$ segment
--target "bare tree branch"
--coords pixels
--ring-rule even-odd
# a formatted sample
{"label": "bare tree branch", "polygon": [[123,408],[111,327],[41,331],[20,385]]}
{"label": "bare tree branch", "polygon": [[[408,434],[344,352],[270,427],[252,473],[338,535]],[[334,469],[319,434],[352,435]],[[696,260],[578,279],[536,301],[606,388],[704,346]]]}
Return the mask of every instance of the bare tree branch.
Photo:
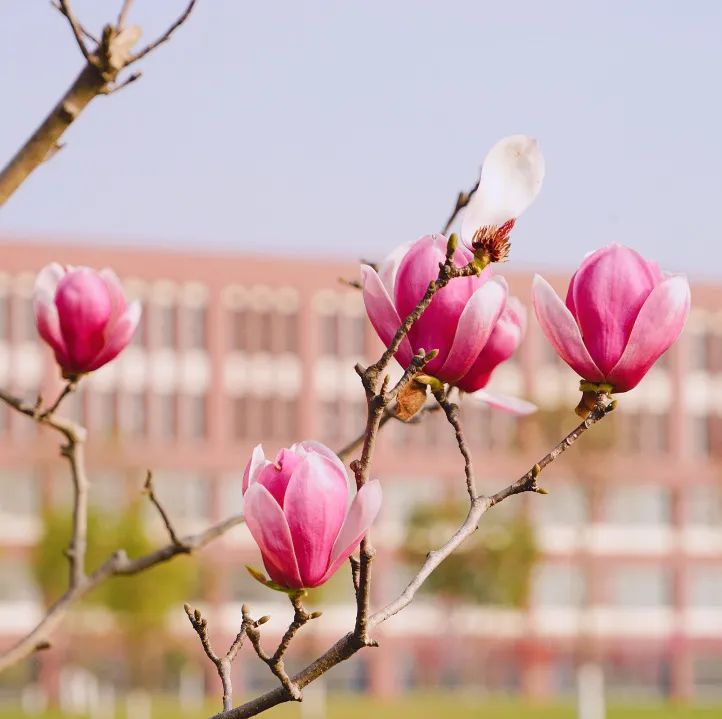
{"label": "bare tree branch", "polygon": [[197,0],[190,0],[190,1],[182,15],[173,23],[163,35],[137,53],[131,56],[127,65],[133,64],[144,57],[155,49],[169,40],[173,34],[189,17],[196,4]]}
{"label": "bare tree branch", "polygon": [[74,605],[83,597],[112,576],[128,576],[136,574],[171,559],[180,554],[189,554],[204,547],[212,541],[244,521],[243,515],[236,515],[206,529],[198,534],[182,537],[179,545],[171,543],[148,554],[134,559],[129,558],[123,550],[118,550],[91,574],[87,576],[78,584],[69,588],[50,608],[35,628],[8,650],[0,654],[0,672],[30,655],[42,645],[47,645],[50,636]]}
{"label": "bare tree branch", "polygon": [[91,61],[91,55],[83,39],[83,32],[80,24],[74,15],[70,7],[68,0],[59,0],[60,8],[61,12],[67,19],[70,25],[76,41],[86,61],[90,63]]}
{"label": "bare tree branch", "polygon": [[433,394],[444,412],[455,433],[456,440],[461,454],[465,463],[465,472],[467,491],[471,501],[473,502],[477,496],[476,491],[474,473],[472,459],[470,451],[466,443],[459,415],[459,406],[449,401],[446,390],[444,388]]}
{"label": "bare tree branch", "polygon": [[479,187],[480,177],[471,189],[466,192],[462,191],[458,193],[456,204],[442,230],[441,234],[446,235],[461,210],[466,207]]}
{"label": "bare tree branch", "polygon": [[216,668],[222,683],[223,692],[222,703],[224,712],[232,709],[232,693],[231,666],[241,646],[246,635],[246,620],[245,611],[241,628],[226,654],[222,657],[217,656],[212,648],[208,634],[207,625],[207,620],[203,618],[200,611],[185,603],[184,608],[193,628],[200,638],[204,651]]}
{"label": "bare tree branch", "polygon": [[48,411],[42,412],[40,400],[32,405],[0,389],[0,399],[12,408],[40,424],[50,427],[61,434],[65,441],[61,449],[62,454],[69,461],[74,491],[72,530],[71,542],[66,552],[70,565],[69,588],[50,608],[35,628],[8,650],[0,654],[0,672],[40,649],[48,647],[51,634],[76,602],[111,576],[127,576],[136,574],[181,554],[191,554],[244,521],[242,515],[233,516],[197,534],[179,538],[173,527],[169,517],[153,492],[152,479],[146,480],[146,487],[151,501],[159,512],[171,539],[171,543],[138,558],[130,559],[123,550],[118,550],[90,575],[86,575],[85,562],[87,539],[87,517],[88,485],[84,457],[85,429],[65,418],[59,417],[55,413],[61,403],[74,388],[75,383],[69,383]]}
{"label": "bare tree branch", "polygon": [[153,476],[151,471],[147,470],[146,479],[144,485],[144,490],[151,502],[157,510],[161,517],[173,545],[185,550],[186,548],[178,537],[173,526],[169,516],[160,502],[155,493],[153,483]]}
{"label": "bare tree branch", "polygon": [[[83,27],[72,11],[69,0],[58,0],[52,3],[66,18],[85,60],[84,66],[69,88],[31,136],[0,172],[0,208],[36,168],[52,157],[61,145],[60,139],[68,128],[95,97],[114,93],[139,79],[141,75],[138,71],[119,83],[119,77],[123,70],[169,40],[172,35],[188,18],[197,0],[192,0],[183,13],[158,40],[136,53],[132,54],[132,47],[140,35],[140,27],[124,27],[132,0],[124,0],[116,25],[110,24],[105,25],[101,38],[97,39]],[[92,51],[86,44],[84,38],[91,40],[94,44]]]}

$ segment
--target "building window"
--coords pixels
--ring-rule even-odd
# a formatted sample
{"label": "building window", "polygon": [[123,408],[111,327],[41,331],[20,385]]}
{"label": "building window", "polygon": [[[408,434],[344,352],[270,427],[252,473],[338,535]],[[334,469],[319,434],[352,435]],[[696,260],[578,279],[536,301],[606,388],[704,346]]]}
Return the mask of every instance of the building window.
{"label": "building window", "polygon": [[722,608],[722,567],[705,565],[704,567],[697,567],[692,570],[688,579],[689,602],[693,607],[708,608]]}
{"label": "building window", "polygon": [[0,562],[0,599],[6,602],[19,601],[36,601],[40,599],[38,590],[34,580],[30,566],[23,559],[3,558]]}
{"label": "building window", "polygon": [[232,436],[236,439],[243,439],[247,437],[249,432],[248,411],[248,405],[249,399],[245,396],[232,398]]}
{"label": "building window", "polygon": [[617,566],[612,572],[608,586],[610,594],[609,600],[612,605],[623,607],[660,607],[669,606],[672,602],[672,576],[668,567],[656,565]]}
{"label": "building window", "polygon": [[320,316],[319,320],[320,324],[320,344],[321,354],[328,356],[337,356],[340,354],[339,339],[339,326],[337,314],[325,314]]}
{"label": "building window", "polygon": [[246,350],[246,311],[241,308],[233,309],[229,314],[231,348],[234,350]]}
{"label": "building window", "polygon": [[684,491],[687,523],[691,525],[713,527],[722,527],[722,488],[716,484],[688,484]]}
{"label": "building window", "polygon": [[133,335],[131,342],[132,346],[139,347],[146,347],[148,343],[148,308],[147,303],[141,301],[141,313],[138,325]]}
{"label": "building window", "polygon": [[30,471],[19,469],[1,468],[0,473],[0,515],[23,516],[35,516],[39,510],[40,504],[40,490],[38,478]]}
{"label": "building window", "polygon": [[174,439],[177,435],[178,416],[177,397],[173,394],[164,394],[159,396],[160,421],[159,423],[161,436],[166,439]]}
{"label": "building window", "polygon": [[94,420],[93,427],[97,427],[99,433],[107,437],[113,436],[117,434],[119,426],[118,420],[117,401],[116,393],[112,391],[96,391],[93,395],[93,408]]}
{"label": "building window", "polygon": [[280,351],[294,353],[298,353],[298,315],[294,313],[288,313],[280,315],[282,329],[280,347]]}
{"label": "building window", "polygon": [[38,334],[35,322],[35,318],[32,298],[15,296],[15,311],[14,336],[17,341],[33,341],[38,338]]}
{"label": "building window", "polygon": [[321,434],[326,441],[332,441],[340,438],[341,428],[341,413],[340,409],[341,399],[324,400],[320,404],[321,426]]}
{"label": "building window", "polygon": [[186,331],[186,339],[187,347],[193,349],[206,349],[208,340],[207,337],[207,308],[204,306],[192,306],[185,309]]}
{"label": "building window", "polygon": [[171,517],[181,520],[207,520],[211,513],[211,497],[212,481],[206,476],[188,472],[169,470],[156,472],[154,476],[154,483],[161,501]]}
{"label": "building window", "polygon": [[259,414],[259,420],[257,428],[261,437],[273,437],[277,436],[274,414],[276,399],[270,395],[265,397],[260,397],[255,399],[256,409]]}
{"label": "building window", "polygon": [[604,515],[606,523],[622,525],[667,525],[671,519],[671,493],[668,488],[648,483],[631,485],[623,484],[608,487],[604,498]]}
{"label": "building window", "polygon": [[158,331],[158,342],[161,347],[173,349],[177,348],[177,314],[176,307],[171,305],[161,305],[157,307]]}
{"label": "building window", "polygon": [[117,512],[119,508],[125,507],[127,500],[126,488],[124,478],[120,473],[105,470],[101,471],[93,471],[89,497],[94,507],[107,512]]}
{"label": "building window", "polygon": [[541,562],[534,569],[532,581],[532,595],[534,605],[542,607],[556,607],[563,606],[580,608],[584,606],[587,600],[587,591],[584,571],[581,565],[569,563]]}
{"label": "building window", "polygon": [[589,521],[590,513],[590,501],[589,494],[585,486],[576,481],[571,481],[554,485],[555,502],[534,503],[536,520],[540,525],[551,526],[581,527]]}
{"label": "building window", "polygon": [[295,439],[298,434],[298,423],[297,419],[298,411],[298,405],[296,399],[279,398],[278,403],[277,422],[278,436],[285,439]]}
{"label": "building window", "polygon": [[125,427],[126,431],[130,436],[137,437],[142,437],[147,435],[148,429],[147,415],[146,398],[144,393],[131,393],[126,398],[126,408]]}
{"label": "building window", "polygon": [[349,356],[361,358],[365,357],[366,347],[365,337],[366,335],[366,317],[362,315],[347,317],[346,321],[347,339],[346,344]]}
{"label": "building window", "polygon": [[711,447],[710,438],[710,425],[708,416],[692,416],[689,420],[691,424],[691,430],[689,434],[690,448],[693,455],[699,457],[705,457],[709,455]]}
{"label": "building window", "polygon": [[189,433],[192,438],[201,439],[206,437],[207,433],[207,405],[205,396],[192,396],[188,397],[187,406],[189,414],[188,423]]}

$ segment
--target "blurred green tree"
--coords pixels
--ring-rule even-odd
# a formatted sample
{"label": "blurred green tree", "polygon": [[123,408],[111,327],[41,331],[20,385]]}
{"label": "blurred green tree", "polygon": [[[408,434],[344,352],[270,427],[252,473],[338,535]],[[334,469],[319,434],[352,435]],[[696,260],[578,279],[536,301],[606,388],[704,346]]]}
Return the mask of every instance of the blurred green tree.
{"label": "blurred green tree", "polygon": [[[143,661],[144,657],[155,655],[155,648],[164,643],[158,641],[163,634],[165,620],[170,610],[196,593],[198,568],[186,558],[181,557],[130,577],[114,577],[99,586],[82,601],[87,606],[102,607],[110,611],[123,635],[132,681],[151,685],[159,679],[148,669],[158,662]],[[99,565],[114,551],[122,547],[131,558],[151,551],[158,545],[147,535],[141,503],[137,501],[115,515],[91,508],[88,513],[88,535],[87,564],[90,571]],[[35,578],[47,605],[57,599],[68,586],[68,566],[63,557],[63,549],[68,545],[71,529],[71,512],[66,508],[54,508],[44,513],[44,535],[34,549],[33,566]]]}
{"label": "blurred green tree", "polygon": [[[480,604],[493,604],[518,607],[524,604],[529,595],[532,570],[538,555],[533,528],[528,520],[521,515],[510,518],[490,512],[474,534],[440,565],[424,584],[423,591],[440,595],[450,599],[460,599]],[[405,559],[416,565],[421,564],[429,549],[442,543],[457,527],[466,510],[463,504],[454,501],[418,505],[413,511],[408,521],[406,537],[402,546],[402,553]]]}

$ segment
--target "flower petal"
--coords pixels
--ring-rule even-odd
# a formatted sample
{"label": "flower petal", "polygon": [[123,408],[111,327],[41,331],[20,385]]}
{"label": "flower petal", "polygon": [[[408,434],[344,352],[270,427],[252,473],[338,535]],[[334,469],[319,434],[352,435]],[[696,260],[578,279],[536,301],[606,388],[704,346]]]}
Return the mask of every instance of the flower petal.
{"label": "flower petal", "polygon": [[615,392],[627,391],[635,387],[656,361],[676,340],[682,331],[689,315],[691,298],[689,284],[685,276],[674,276],[665,280],[654,289],[642,307],[633,326],[628,343],[619,361],[609,374],[608,379],[613,386]]}
{"label": "flower petal", "polygon": [[86,371],[91,371],[97,369],[113,359],[129,344],[138,325],[141,314],[141,306],[139,302],[135,301],[129,304],[123,314],[117,321],[114,326],[112,331],[105,344],[95,358],[89,365]]}
{"label": "flower petal", "polygon": [[534,309],[540,325],[547,338],[562,359],[576,372],[584,379],[593,382],[602,382],[604,377],[592,359],[584,343],[578,326],[572,314],[546,280],[539,275],[535,275],[532,289]]}
{"label": "flower petal", "polygon": [[[490,275],[491,271],[488,267],[480,277],[471,276],[455,279],[436,293],[427,309],[410,329],[408,336],[412,349],[417,352],[421,347],[427,351],[437,349],[439,354],[424,367],[426,372],[433,375],[442,367],[452,346],[460,318],[471,297]],[[447,241],[443,235],[429,235],[418,240],[404,258],[398,270],[395,288],[395,304],[402,319],[414,310],[428,289],[429,283],[438,277],[439,264],[445,260]],[[457,266],[465,266],[473,256],[465,247],[459,247],[455,253],[454,261]]]}
{"label": "flower petal", "polygon": [[456,384],[459,389],[469,393],[482,389],[489,381],[493,370],[501,363],[507,360],[517,349],[524,335],[526,327],[526,309],[518,299],[512,296],[507,298],[506,307],[499,317],[488,340],[470,368]]}
{"label": "flower petal", "polygon": [[347,516],[333,546],[329,566],[321,582],[327,581],[337,570],[342,562],[346,560],[358,546],[379,512],[382,500],[382,491],[380,482],[376,480],[370,480],[358,492],[352,503]]}
{"label": "flower petal", "polygon": [[126,301],[125,294],[120,281],[114,271],[108,268],[105,268],[97,272],[106,285],[112,304],[112,311],[107,325],[108,329],[112,328],[125,310],[126,306]]}
{"label": "flower petal", "polygon": [[242,484],[242,492],[244,495],[248,488],[255,480],[257,475],[270,461],[266,460],[262,446],[259,442],[254,448],[250,458],[244,470]]}
{"label": "flower petal", "polygon": [[335,464],[340,473],[347,477],[347,471],[344,464],[335,452],[321,442],[313,440],[306,440],[292,445],[291,449],[297,451],[299,447],[306,452],[313,452],[324,456]]}
{"label": "flower petal", "polygon": [[34,290],[34,299],[37,300],[41,298],[45,298],[47,302],[54,302],[58,284],[66,273],[65,268],[56,261],[45,266],[38,274],[35,281]]}
{"label": "flower petal", "polygon": [[657,283],[656,273],[647,261],[632,249],[614,243],[597,251],[585,259],[572,280],[567,305],[574,315],[589,353],[602,373],[606,375],[619,360],[626,346],[636,318],[643,305]]}
{"label": "flower petal", "polygon": [[390,297],[395,297],[394,290],[396,277],[398,269],[403,259],[414,243],[410,241],[399,246],[392,251],[382,262],[378,268],[378,274]]}
{"label": "flower petal", "polygon": [[491,226],[499,226],[520,216],[531,204],[540,191],[545,171],[545,163],[537,140],[524,135],[514,135],[498,141],[488,153],[483,163],[479,185],[464,213],[462,224],[461,237],[465,244],[470,245],[475,232],[482,227]]}
{"label": "flower petal", "polygon": [[282,509],[266,488],[257,483],[252,483],[245,494],[244,511],[245,521],[264,558],[264,563],[272,579],[282,585],[300,589],[303,585],[301,580],[290,531],[287,521]]}
{"label": "flower petal", "polygon": [[497,276],[486,282],[472,295],[461,314],[451,348],[442,367],[436,373],[441,380],[452,383],[464,376],[472,366],[489,339],[496,323],[505,307],[508,290],[507,283],[503,277]]}
{"label": "flower petal", "polygon": [[[400,317],[388,293],[376,271],[368,265],[362,265],[361,269],[362,273],[363,295],[365,305],[368,316],[381,341],[388,347],[401,324]],[[413,355],[408,337],[404,337],[396,355],[399,362],[404,366],[408,365]]]}
{"label": "flower petal", "polygon": [[334,462],[321,455],[312,453],[303,458],[294,472],[287,486],[283,508],[290,530],[301,578],[305,587],[315,587],[322,579],[328,567],[331,551],[345,517],[348,498],[347,480],[345,471],[341,474]]}
{"label": "flower petal", "polygon": [[467,394],[466,397],[494,408],[502,410],[517,416],[525,416],[536,412],[538,408],[534,403],[512,396],[494,392],[485,389],[481,389],[471,393]]}

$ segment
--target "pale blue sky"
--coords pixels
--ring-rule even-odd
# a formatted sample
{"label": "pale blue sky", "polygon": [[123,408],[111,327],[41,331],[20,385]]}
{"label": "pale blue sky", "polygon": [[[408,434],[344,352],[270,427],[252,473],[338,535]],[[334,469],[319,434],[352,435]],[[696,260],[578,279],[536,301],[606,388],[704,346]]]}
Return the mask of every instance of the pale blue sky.
{"label": "pale blue sky", "polygon": [[[480,1],[398,0],[270,1],[200,0],[196,12],[172,42],[143,63],[144,79],[115,96],[96,100],[66,136],[68,146],[30,179],[0,213],[0,235],[62,236],[84,242],[218,248],[226,250],[377,258],[399,243],[440,228],[459,190],[472,184],[487,148],[502,135],[525,132],[539,137],[547,160],[547,181],[537,202],[518,224],[513,243],[513,264],[573,267],[587,251],[613,240],[632,245],[668,269],[721,277],[722,121],[722,3],[711,0],[685,3],[667,0],[588,2],[554,0]],[[0,163],[10,156],[61,94],[80,67],[81,58],[62,19],[45,0],[5,0],[0,5]],[[151,37],[183,4],[177,1],[136,0],[136,16]],[[116,12],[117,2],[74,0],[79,14],[93,30]]]}

